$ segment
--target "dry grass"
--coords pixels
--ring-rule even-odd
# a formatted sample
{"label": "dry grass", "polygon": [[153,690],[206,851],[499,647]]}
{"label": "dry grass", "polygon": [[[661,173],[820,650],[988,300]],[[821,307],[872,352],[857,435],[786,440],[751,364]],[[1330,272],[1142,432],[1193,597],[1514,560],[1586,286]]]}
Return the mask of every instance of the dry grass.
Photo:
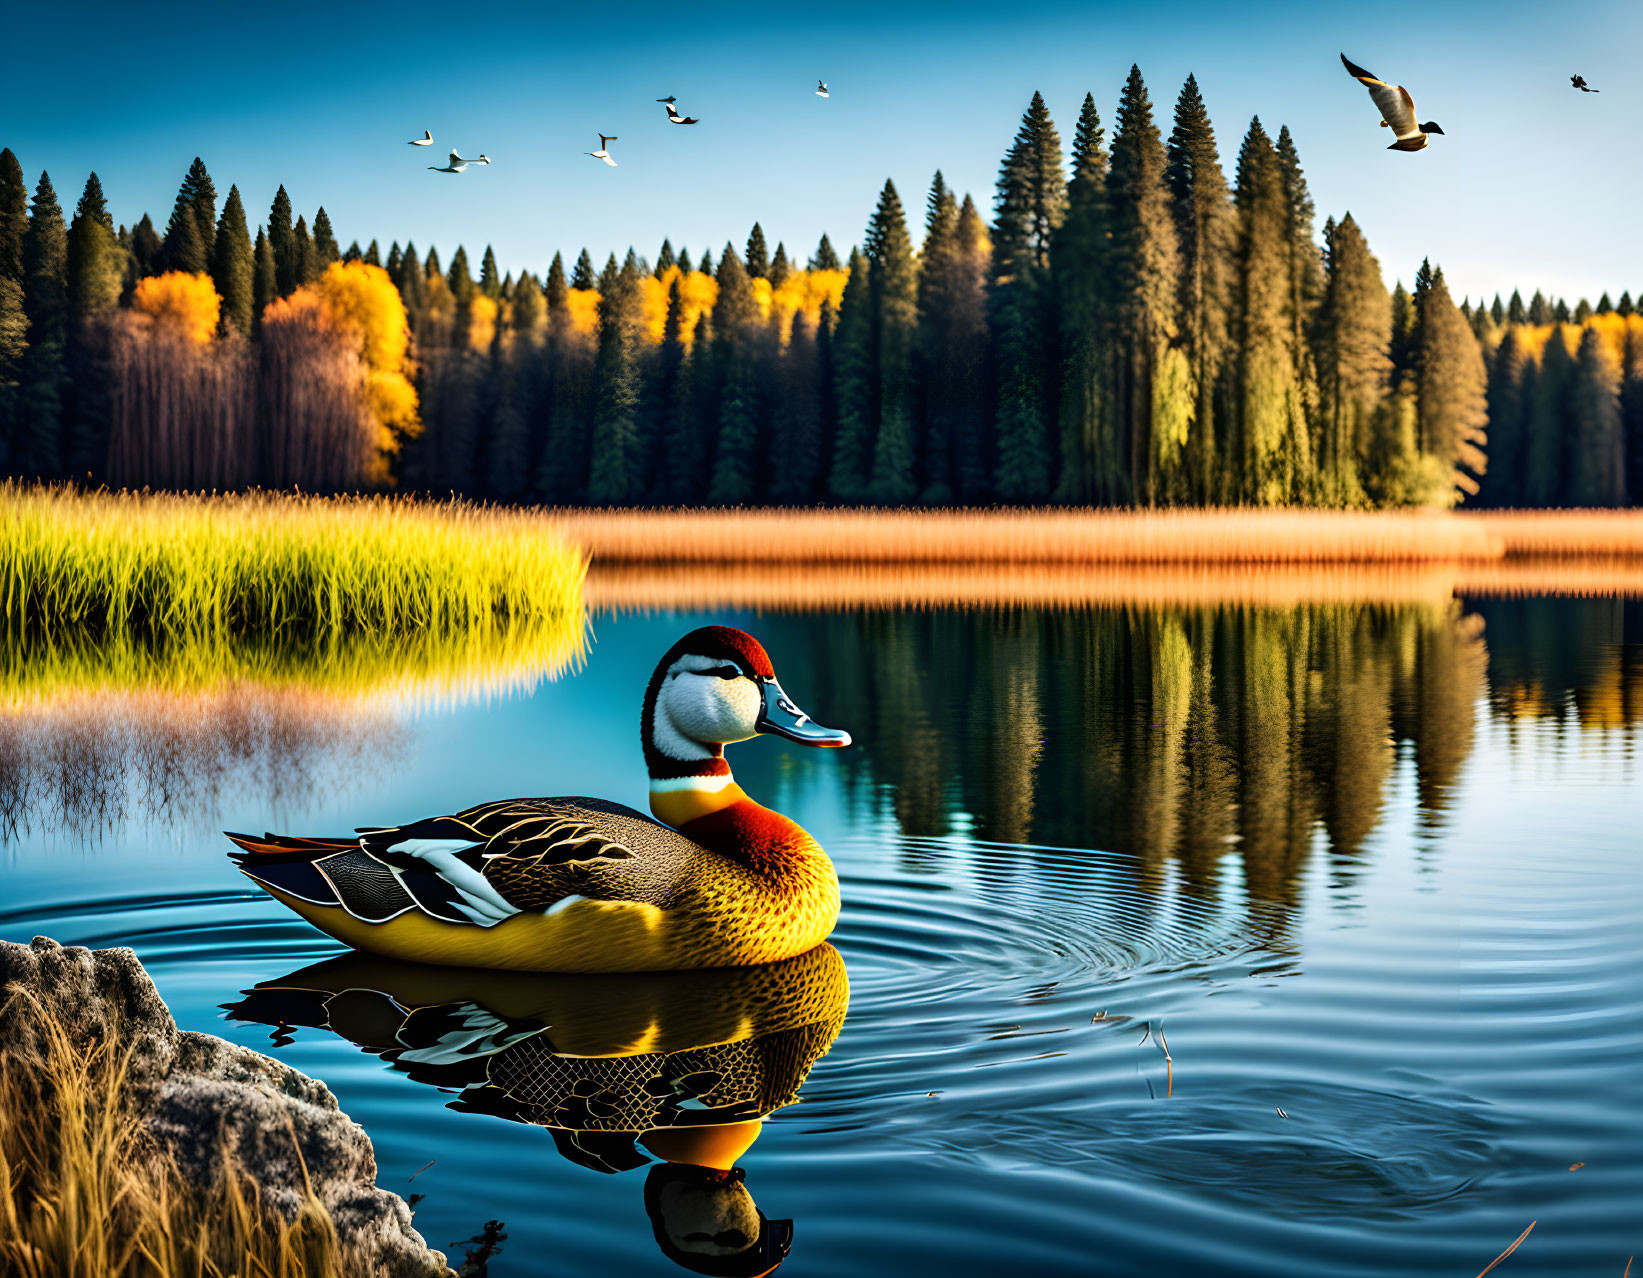
{"label": "dry grass", "polygon": [[1397,562],[1498,559],[1506,553],[1504,542],[1475,520],[1442,512],[1350,512],[1234,509],[1129,511],[1049,510],[708,510],[642,511],[564,510],[545,512],[598,562],[764,561],[826,563],[1105,563],[1220,562],[1226,563]]}
{"label": "dry grass", "polygon": [[1508,558],[1543,557],[1643,557],[1643,508],[1632,510],[1484,511],[1462,514],[1457,517],[1476,523],[1492,537],[1500,539]]}
{"label": "dry grass", "polygon": [[585,586],[585,600],[595,614],[728,608],[765,613],[847,608],[883,609],[1022,606],[1060,608],[1109,605],[1170,606],[1236,605],[1289,608],[1305,603],[1438,603],[1458,594],[1485,596],[1552,595],[1643,597],[1643,561],[1534,560],[1412,563],[1269,564],[1160,563],[1155,565],[925,562],[905,564],[725,563],[594,563]]}
{"label": "dry grass", "polygon": [[[36,1042],[0,1056],[0,1272],[11,1278],[338,1278],[351,1271],[329,1213],[308,1186],[294,1221],[264,1218],[254,1182],[243,1168],[232,1167],[213,1190],[188,1184],[119,1101],[134,1047],[108,1041],[76,1044],[62,1025],[36,1002],[30,1013]],[[35,1000],[21,991],[11,997]]]}

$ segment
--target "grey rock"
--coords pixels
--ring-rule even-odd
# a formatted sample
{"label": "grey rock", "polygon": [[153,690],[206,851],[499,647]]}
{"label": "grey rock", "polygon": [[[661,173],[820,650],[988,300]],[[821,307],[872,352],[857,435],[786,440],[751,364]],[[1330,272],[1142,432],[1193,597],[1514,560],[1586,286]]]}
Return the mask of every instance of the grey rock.
{"label": "grey rock", "polygon": [[444,1255],[430,1249],[413,1227],[410,1208],[401,1197],[377,1187],[374,1151],[367,1133],[344,1114],[327,1086],[272,1058],[214,1036],[180,1029],[132,950],[121,948],[93,951],[39,937],[28,946],[0,941],[0,989],[27,995],[0,1002],[0,1053],[31,1045],[39,1032],[34,1003],[55,1012],[78,1042],[98,1042],[117,1028],[124,1043],[136,1042],[124,1101],[176,1160],[186,1183],[204,1188],[220,1183],[225,1149],[258,1180],[264,1212],[294,1219],[305,1176],[332,1216],[343,1245],[370,1267],[362,1273],[385,1278],[449,1278]]}

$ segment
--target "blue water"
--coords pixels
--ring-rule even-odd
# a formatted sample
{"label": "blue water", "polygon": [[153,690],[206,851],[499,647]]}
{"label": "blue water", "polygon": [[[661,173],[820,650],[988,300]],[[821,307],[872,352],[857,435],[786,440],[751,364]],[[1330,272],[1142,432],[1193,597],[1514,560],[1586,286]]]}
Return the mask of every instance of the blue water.
{"label": "blue water", "polygon": [[597,619],[585,664],[525,696],[396,711],[350,730],[132,764],[106,744],[95,804],[35,777],[6,842],[0,938],[135,947],[182,1026],[227,1035],[324,1080],[375,1142],[383,1186],[421,1195],[416,1225],[442,1249],[500,1217],[509,1234],[491,1274],[669,1274],[643,1205],[644,1170],[606,1176],[564,1160],[544,1129],[445,1107],[453,1097],[329,1031],[224,1020],[240,993],[340,950],[231,871],[220,828],[328,834],[518,795],[593,794],[644,807],[637,703],[654,660],[683,631],[708,621],[742,625],[766,641],[788,693],[819,719],[857,734],[853,750],[820,752],[763,739],[729,751],[743,787],[815,832],[840,867],[845,910],[834,939],[850,975],[850,1010],[835,1043],[739,1163],[760,1209],[795,1223],[784,1275],[998,1272],[1239,1275],[1476,1274],[1533,1220],[1538,1224],[1498,1273],[1615,1275],[1643,1240],[1643,609],[1614,601],[1459,601],[1451,608],[635,616]]}

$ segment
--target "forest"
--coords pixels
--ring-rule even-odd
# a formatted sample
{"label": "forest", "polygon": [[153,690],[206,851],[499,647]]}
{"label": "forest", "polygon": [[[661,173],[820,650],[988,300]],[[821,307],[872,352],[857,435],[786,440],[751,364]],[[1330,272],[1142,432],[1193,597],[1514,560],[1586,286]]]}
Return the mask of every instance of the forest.
{"label": "forest", "polygon": [[201,159],[188,170],[163,233],[149,217],[116,228],[94,172],[69,217],[44,171],[30,190],[17,156],[0,150],[0,473],[18,478],[178,490],[294,487],[317,492],[384,490],[558,505],[914,505],[1621,506],[1643,500],[1643,322],[1629,293],[1574,305],[1540,295],[1456,304],[1440,268],[1427,262],[1392,290],[1350,211],[1320,227],[1291,132],[1250,121],[1229,176],[1195,79],[1182,86],[1167,136],[1133,67],[1108,136],[1092,96],[1085,96],[1068,152],[1041,96],[1035,94],[1001,163],[990,218],[934,174],[916,247],[903,198],[887,180],[858,246],[841,257],[826,235],[803,261],[755,223],[743,245],[594,258],[555,253],[544,274],[502,272],[488,247],[476,273],[467,252],[340,242],[325,209],[297,217],[282,186],[254,236],[237,186],[221,201]]}

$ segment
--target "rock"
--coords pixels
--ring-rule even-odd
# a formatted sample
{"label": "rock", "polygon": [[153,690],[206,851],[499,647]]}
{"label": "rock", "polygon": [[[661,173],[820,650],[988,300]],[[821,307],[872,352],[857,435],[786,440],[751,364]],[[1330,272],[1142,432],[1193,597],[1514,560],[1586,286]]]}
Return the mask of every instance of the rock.
{"label": "rock", "polygon": [[180,1030],[132,950],[64,947],[42,936],[26,946],[0,941],[0,989],[27,994],[0,1004],[0,1054],[31,1046],[39,1030],[29,997],[57,1015],[77,1043],[100,1041],[117,1027],[123,1042],[137,1042],[123,1099],[176,1161],[186,1183],[206,1188],[221,1182],[224,1148],[258,1181],[264,1212],[293,1220],[301,1198],[304,1175],[332,1216],[344,1247],[371,1267],[365,1272],[399,1278],[449,1278],[444,1255],[430,1249],[413,1227],[410,1208],[399,1196],[377,1187],[374,1152],[368,1135],[342,1112],[329,1088],[272,1058],[212,1035]]}

